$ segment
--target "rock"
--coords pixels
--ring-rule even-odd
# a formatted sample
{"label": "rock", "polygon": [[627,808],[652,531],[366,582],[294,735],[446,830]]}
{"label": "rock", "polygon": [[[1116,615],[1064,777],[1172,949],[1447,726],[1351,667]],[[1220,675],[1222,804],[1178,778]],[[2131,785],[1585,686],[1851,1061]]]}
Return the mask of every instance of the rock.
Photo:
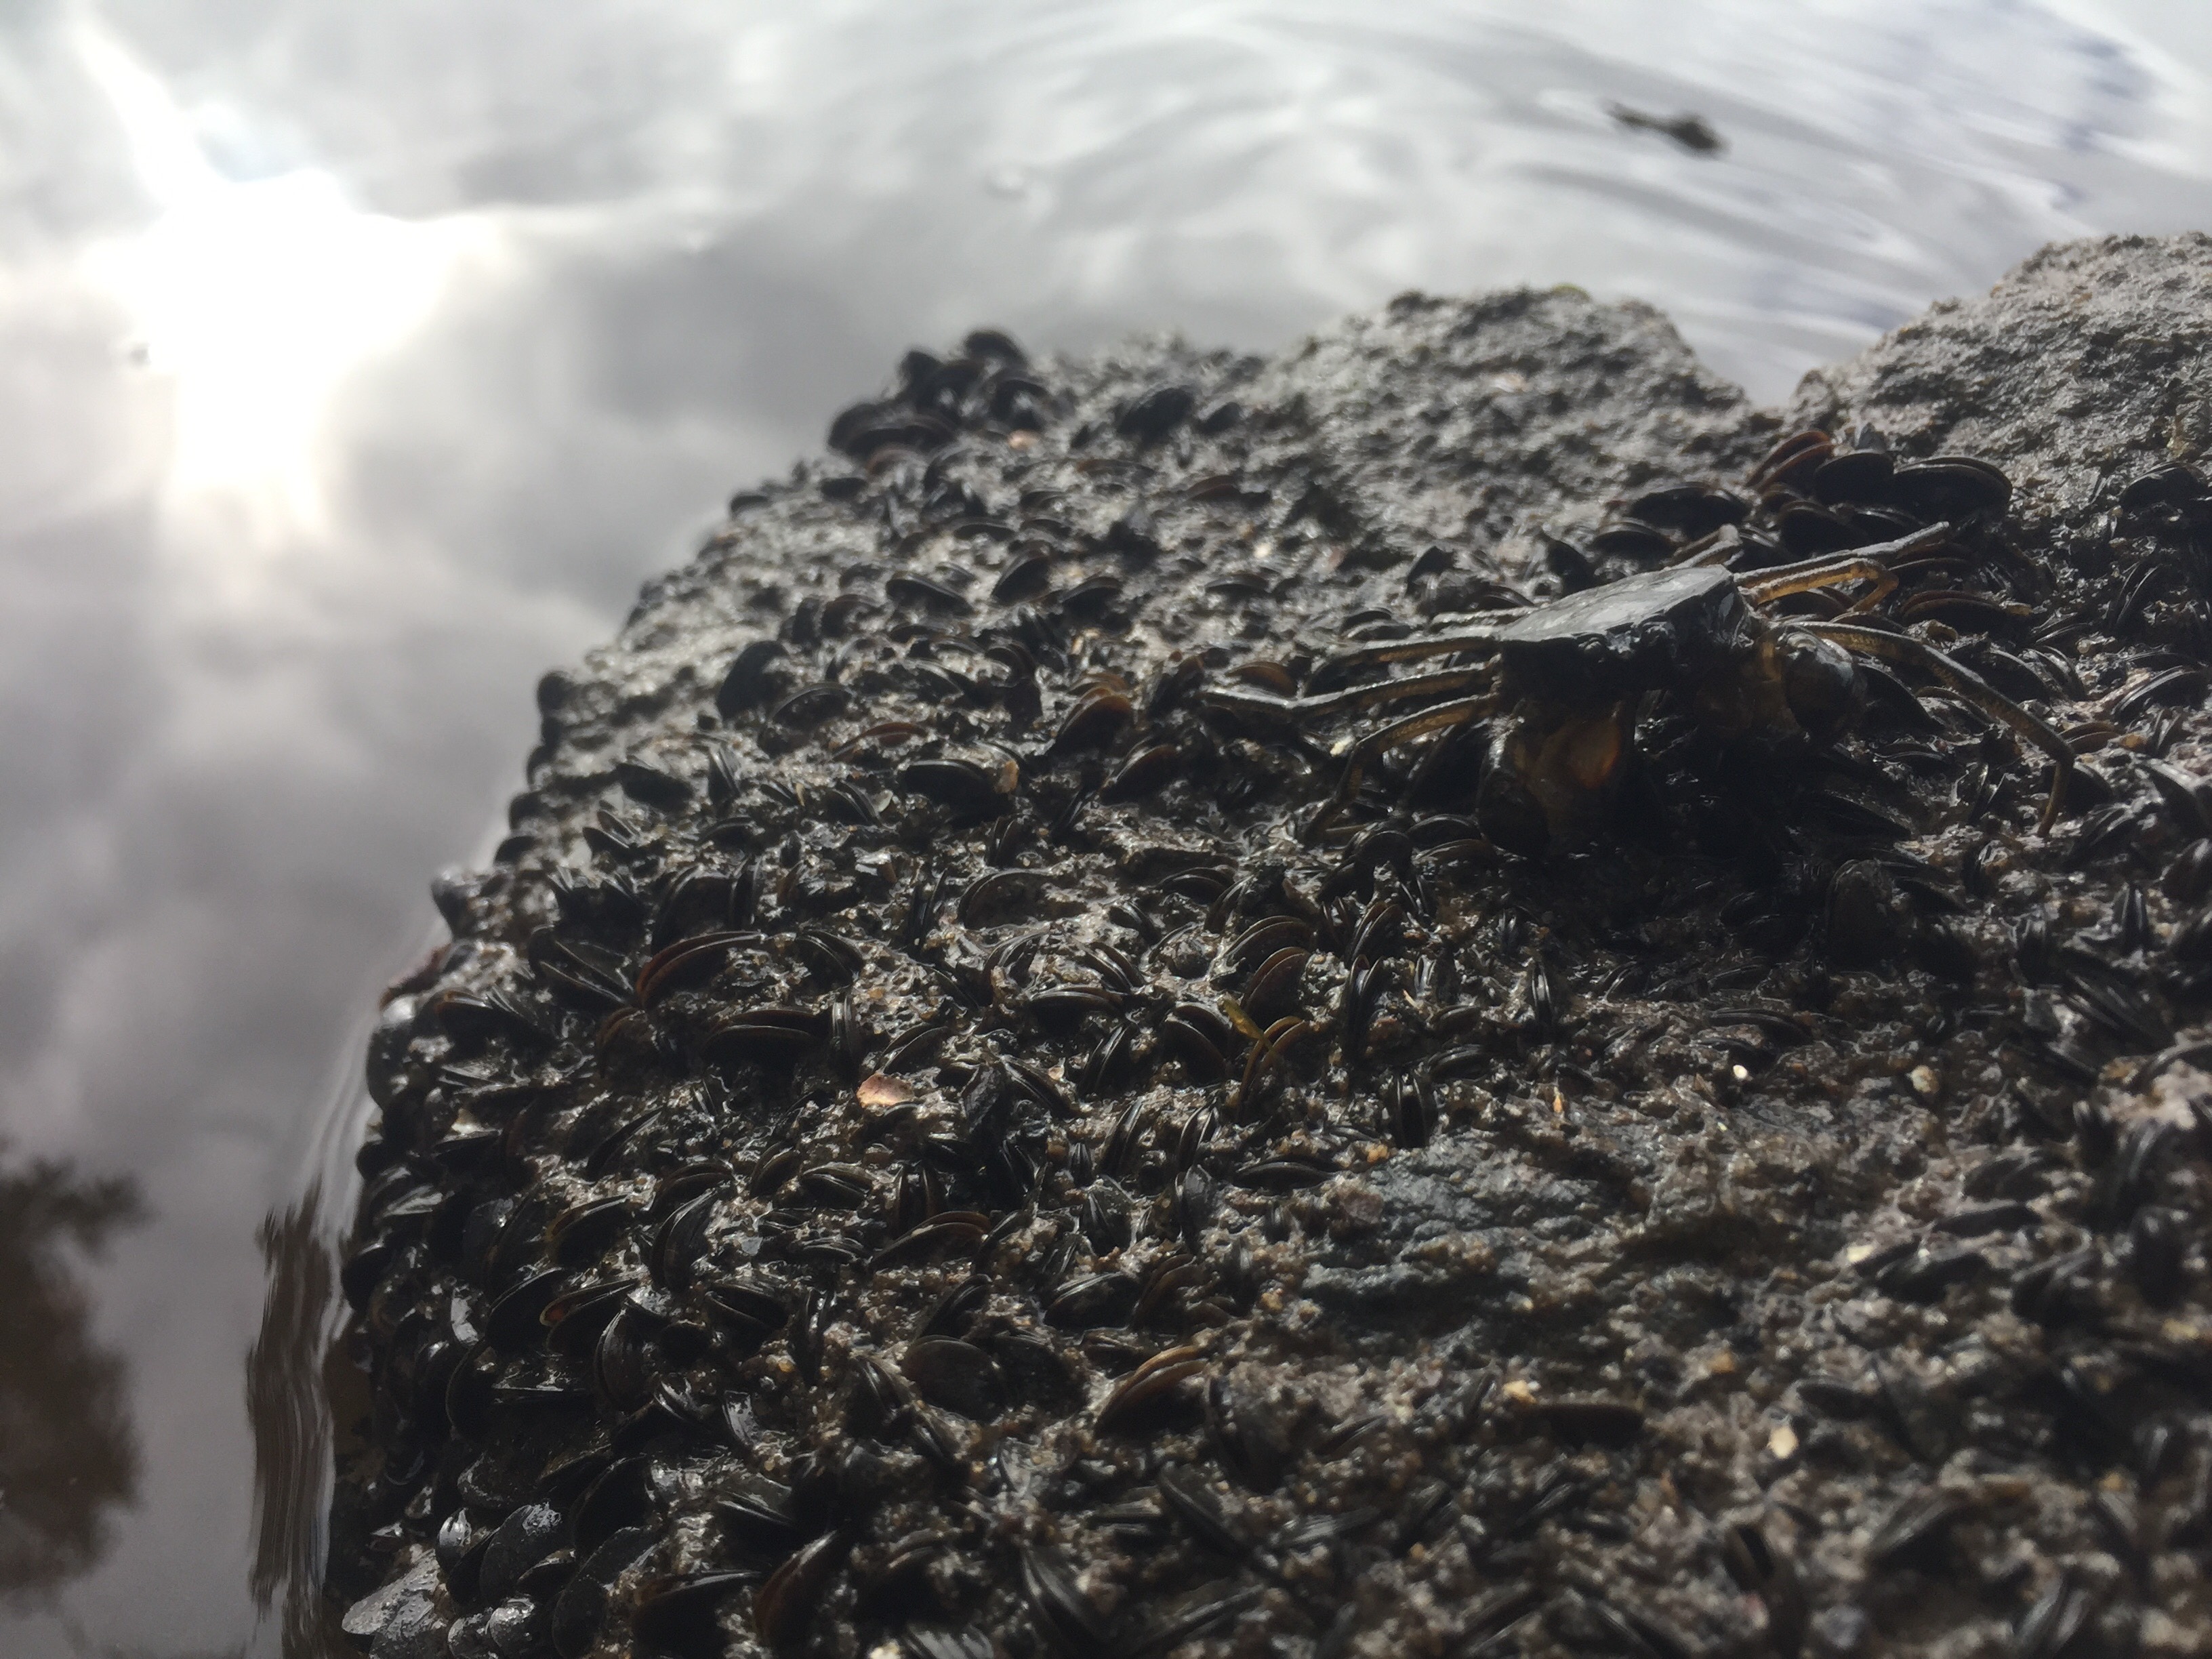
{"label": "rock", "polygon": [[[848,1651],[1174,1648],[1395,1652],[1693,1652],[1996,1650],[2047,1591],[2101,1634],[2212,1628],[2203,1527],[2211,1102],[2192,1067],[2212,1000],[2195,868],[2212,764],[2212,489],[2193,469],[2212,433],[2212,238],[2060,246],[1807,382],[1779,416],[1705,372],[1656,313],[1567,291],[1400,300],[1263,363],[1154,337],[1079,363],[981,347],[908,359],[898,386],[840,422],[842,451],[753,493],[690,566],[649,585],[615,643],[565,672],[494,867],[442,883],[455,942],[380,1022],[371,1058],[380,1119],[351,1276],[387,1446],[340,1468],[332,1577],[371,1560],[367,1528],[469,1504],[499,1531],[459,1613],[421,1571],[348,1616],[383,1648],[535,1643],[539,1607],[565,1659],[678,1628],[705,1650],[749,1629]],[[1870,622],[1818,595],[1760,595],[1760,570],[1872,543],[1905,545]],[[1605,583],[1610,590],[1463,650],[1393,663],[1331,660]],[[1352,750],[1389,720],[1473,698],[1409,749]],[[546,1316],[477,1328],[518,1285]],[[2050,756],[2067,760],[2067,811],[2043,821]],[[586,1214],[592,1265],[551,1260]],[[1440,673],[1422,701],[1363,687]],[[1596,661],[1633,683],[1593,698]]]}
{"label": "rock", "polygon": [[1870,422],[1906,456],[1962,451],[1999,458],[2014,480],[2025,536],[2085,534],[2126,483],[2166,461],[2203,462],[2212,446],[2212,234],[2194,233],[2173,237],[2118,237],[2050,246],[2014,269],[1984,297],[1942,301],[1845,364],[1809,373],[1790,402],[1787,424],[1839,428]]}

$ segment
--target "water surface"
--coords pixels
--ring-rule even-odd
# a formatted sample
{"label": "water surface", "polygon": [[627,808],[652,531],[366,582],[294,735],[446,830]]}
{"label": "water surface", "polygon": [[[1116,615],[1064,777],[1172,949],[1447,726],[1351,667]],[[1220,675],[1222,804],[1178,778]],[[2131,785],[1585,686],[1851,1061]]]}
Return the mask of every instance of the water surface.
{"label": "water surface", "polygon": [[[612,631],[641,578],[683,558],[731,489],[784,467],[907,348],[998,323],[1036,349],[1083,350],[1142,328],[1263,350],[1399,291],[1565,282],[1664,307],[1708,361],[1767,399],[1942,295],[1974,291],[2052,237],[2212,227],[2212,12],[2191,0],[1467,3],[764,3],[613,0],[23,0],[0,22],[0,1648],[21,1657],[275,1653],[314,1557],[325,1431],[313,1382],[331,1312],[326,1242],[349,1207],[356,1037],[377,992],[434,937],[424,883],[440,865],[479,856],[533,737],[536,676]],[[1610,117],[1609,106],[1702,116],[1725,147],[1705,154]]]}

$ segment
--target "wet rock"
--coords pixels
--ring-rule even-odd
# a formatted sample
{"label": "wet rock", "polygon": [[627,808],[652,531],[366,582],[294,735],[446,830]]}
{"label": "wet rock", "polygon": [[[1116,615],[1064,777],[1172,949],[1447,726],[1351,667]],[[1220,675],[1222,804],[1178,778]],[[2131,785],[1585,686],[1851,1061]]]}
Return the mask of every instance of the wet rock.
{"label": "wet rock", "polygon": [[[370,1048],[379,1118],[345,1279],[373,1439],[339,1469],[332,1582],[394,1565],[344,1623],[377,1653],[840,1651],[1302,1651],[1938,1654],[2212,1629],[2204,1522],[2212,1060],[2198,779],[2211,775],[2208,239],[2194,236],[2049,249],[1983,299],[1942,306],[1766,413],[1699,368],[1662,318],[1569,291],[1401,300],[1264,363],[1154,338],[1085,362],[1034,360],[982,333],[839,418],[841,453],[754,493],[691,565],[652,585],[617,640],[561,675],[511,842],[489,871],[444,884],[455,943],[388,1008]],[[1814,552],[1843,559],[1811,592],[1762,575]],[[1449,651],[1419,649],[1445,613],[1478,616]],[[1404,744],[1360,740],[1419,714]]]}

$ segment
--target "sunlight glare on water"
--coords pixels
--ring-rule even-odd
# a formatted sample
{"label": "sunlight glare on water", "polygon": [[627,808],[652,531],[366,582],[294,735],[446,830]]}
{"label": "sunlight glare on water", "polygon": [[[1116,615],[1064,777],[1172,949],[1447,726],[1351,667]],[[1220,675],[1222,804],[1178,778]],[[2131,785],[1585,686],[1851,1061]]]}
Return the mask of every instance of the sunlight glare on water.
{"label": "sunlight glare on water", "polygon": [[[88,275],[124,304],[141,333],[135,347],[145,366],[172,386],[173,434],[167,483],[173,499],[222,490],[288,513],[293,530],[327,530],[316,478],[319,423],[334,390],[365,357],[398,344],[429,314],[468,227],[453,220],[413,222],[362,210],[331,172],[306,167],[265,178],[234,181],[216,168],[167,85],[135,59],[111,32],[88,18],[75,31],[85,69],[110,104],[155,218],[136,234],[92,245],[83,254]],[[253,551],[251,538],[232,538],[239,552]]]}

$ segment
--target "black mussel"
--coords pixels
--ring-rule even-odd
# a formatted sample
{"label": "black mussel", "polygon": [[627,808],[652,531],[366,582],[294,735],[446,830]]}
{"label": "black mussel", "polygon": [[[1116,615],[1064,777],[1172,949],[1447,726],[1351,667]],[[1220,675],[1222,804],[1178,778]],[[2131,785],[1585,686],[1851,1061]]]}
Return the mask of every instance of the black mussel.
{"label": "black mussel", "polygon": [[1080,1225],[1095,1254],[1103,1256],[1127,1245],[1132,1238],[1133,1221],[1128,1194],[1111,1176],[1097,1180],[1085,1188],[1079,1208]]}
{"label": "black mussel", "polygon": [[899,787],[909,793],[921,794],[961,817],[994,816],[1012,805],[1019,769],[1011,759],[999,758],[988,764],[971,760],[942,759],[915,761],[902,768],[897,775]]}
{"label": "black mussel", "polygon": [[548,1228],[547,1243],[556,1265],[570,1269],[589,1267],[618,1238],[634,1214],[634,1206],[628,1197],[619,1196],[577,1205],[556,1217]]}
{"label": "black mussel", "polygon": [[970,1317],[989,1300],[990,1283],[987,1274],[971,1273],[955,1280],[935,1302],[925,1316],[917,1332],[917,1337],[940,1337],[959,1335]]}
{"label": "black mussel", "polygon": [[1176,777],[1182,764],[1182,750],[1173,743],[1158,743],[1139,749],[1103,782],[1098,792],[1098,800],[1107,804],[1139,799],[1155,793]]}
{"label": "black mussel", "polygon": [[1654,563],[1667,558],[1673,553],[1674,544],[1666,532],[1655,526],[1632,520],[1619,520],[1599,530],[1589,538],[1589,552],[1602,556],[1626,559],[1640,565]]}
{"label": "black mussel", "polygon": [[1194,1164],[1186,1169],[1176,1188],[1172,1204],[1172,1217],[1177,1236],[1192,1253],[1199,1252],[1204,1232],[1212,1223],[1218,1203],[1218,1188],[1211,1173]]}
{"label": "black mussel", "polygon": [[799,1517],[791,1489],[761,1478],[716,1500],[711,1510],[725,1537],[745,1552],[779,1564],[805,1541],[806,1534]]}
{"label": "black mussel", "polygon": [[1896,467],[1893,458],[1886,450],[1859,449],[1836,453],[1813,470],[1809,481],[1812,495],[1823,505],[1874,504],[1887,501],[1890,479]]}
{"label": "black mussel", "polygon": [[708,1033],[702,1043],[702,1054],[711,1063],[724,1066],[750,1063],[786,1069],[822,1044],[827,1036],[828,1016],[807,1010],[791,1008],[771,1008],[742,1012],[730,1016]]}
{"label": "black mussel", "polygon": [[684,779],[634,758],[617,761],[613,769],[615,780],[625,795],[634,801],[669,813],[681,811],[693,798],[692,786]]}
{"label": "black mussel", "polygon": [[2096,1608],[2096,1596],[2069,1571],[2061,1572],[2042,1595],[2024,1613],[2014,1632],[2014,1650],[2020,1659],[2058,1659],[2074,1650]]}
{"label": "black mussel", "polygon": [[957,616],[971,615],[974,607],[964,596],[941,583],[909,573],[896,573],[886,579],[884,586],[885,595],[894,605],[913,606]]}
{"label": "black mussel", "polygon": [[598,1642],[615,1581],[652,1547],[659,1535],[655,1528],[639,1526],[613,1534],[582,1556],[581,1563],[553,1602],[548,1631],[556,1653],[562,1659],[582,1659]]}
{"label": "black mussel", "polygon": [[1889,482],[1888,496],[1896,505],[1926,520],[1959,520],[1981,514],[2001,517],[2009,505],[2013,486],[2002,471],[1985,460],[1968,456],[1937,456],[1925,461],[1898,465]]}
{"label": "black mussel", "polygon": [[633,1302],[618,1311],[605,1327],[592,1349],[590,1367],[593,1387],[599,1395],[620,1413],[636,1410],[646,1402],[652,1384],[652,1368],[648,1348],[653,1322]]}
{"label": "black mussel", "polygon": [[760,1638],[772,1647],[787,1647],[798,1644],[806,1634],[830,1580],[842,1564],[849,1548],[849,1539],[842,1532],[831,1532],[814,1540],[796,1552],[762,1584],[753,1601],[753,1623]]}
{"label": "black mussel", "polygon": [[1010,1395],[1020,1402],[1055,1413],[1066,1411],[1080,1401],[1080,1389],[1077,1375],[1061,1350],[1043,1332],[1017,1327],[996,1332],[988,1338],[988,1344]]}
{"label": "black mussel", "polygon": [[656,1283],[672,1291],[684,1291],[691,1281],[693,1266],[705,1249],[708,1232],[721,1210],[724,1200],[718,1192],[709,1191],[683,1202],[661,1220],[652,1235],[647,1252],[647,1264]]}
{"label": "black mussel", "polygon": [[1690,483],[1665,485],[1649,490],[1628,505],[1629,518],[1676,532],[1692,540],[1698,539],[1727,525],[1741,523],[1750,514],[1750,503],[1731,491],[1708,484]]}
{"label": "black mussel", "polygon": [[983,1243],[991,1228],[989,1217],[979,1212],[944,1212],[882,1247],[871,1259],[872,1269],[925,1262],[940,1255],[972,1255]]}
{"label": "black mussel", "polygon": [[757,1278],[730,1277],[702,1285],[697,1292],[713,1318],[726,1325],[742,1338],[757,1344],[782,1328],[790,1318],[791,1310],[787,1294],[780,1288]]}
{"label": "black mussel", "polygon": [[800,730],[811,728],[843,712],[851,703],[851,694],[841,686],[833,684],[819,683],[799,688],[775,705],[769,717],[780,725]]}
{"label": "black mussel", "polygon": [[573,1524],[573,1541],[579,1553],[588,1558],[608,1540],[626,1530],[646,1526],[653,1520],[652,1461],[640,1455],[618,1460],[600,1473],[576,1503]]}
{"label": "black mussel", "polygon": [[1188,1076],[1198,1083],[1220,1082],[1229,1075],[1230,1065],[1223,1044],[1233,1033],[1226,1023],[1200,1005],[1179,1005],[1160,1027],[1160,1038],[1182,1063]]}
{"label": "black mussel", "polygon": [[2162,509],[2199,509],[2212,495],[2203,475],[2196,468],[2182,463],[2167,463],[2133,479],[2120,492],[2118,503],[2123,514],[2137,516]]}
{"label": "black mussel", "polygon": [[1117,1325],[1125,1322],[1134,1308],[1142,1287],[1140,1282],[1132,1276],[1116,1271],[1090,1274],[1058,1287],[1045,1310],[1048,1322],[1059,1328],[1072,1328]]}
{"label": "black mussel", "polygon": [[1200,1543],[1235,1559],[1248,1553],[1250,1545],[1231,1521],[1222,1504],[1203,1476],[1188,1468],[1172,1465],[1162,1469],[1155,1484],[1166,1511],[1178,1519]]}
{"label": "black mussel", "polygon": [[1097,1431],[1103,1433],[1153,1421],[1183,1395],[1183,1385],[1205,1372],[1208,1364],[1197,1347],[1186,1346],[1164,1350],[1146,1359],[1117,1383],[1100,1405],[1096,1419]]}
{"label": "black mussel", "polygon": [[760,640],[745,646],[736,657],[716,692],[715,707],[724,719],[732,719],[779,696],[783,676],[775,665],[785,656],[784,647],[775,640]]}
{"label": "black mussel", "polygon": [[1041,1634],[1074,1659],[1110,1659],[1113,1650],[1107,1623],[1084,1592],[1065,1557],[1048,1546],[1024,1547],[1019,1559],[1023,1589]]}
{"label": "black mussel", "polygon": [[728,1639],[720,1619],[721,1609],[738,1591],[760,1583],[758,1573],[747,1571],[714,1571],[682,1578],[662,1578],[644,1585],[631,1616],[632,1634],[644,1650],[671,1655],[672,1659],[720,1659]]}
{"label": "black mussel", "polygon": [[1876,1566],[1888,1570],[1912,1567],[1925,1571],[1937,1571],[1946,1556],[1951,1526],[1972,1509],[1972,1498],[1958,1491],[1930,1487],[1903,1501],[1875,1531],[1868,1542],[1869,1559]]}
{"label": "black mussel", "polygon": [[1184,384],[1165,384],[1150,388],[1129,402],[1116,416],[1115,430],[1121,435],[1146,445],[1165,438],[1190,415],[1198,399],[1194,388]]}
{"label": "black mussel", "polygon": [[1043,592],[1049,584],[1053,561],[1049,550],[1032,545],[1025,550],[1014,550],[992,586],[992,598],[1000,604],[1013,604],[1034,598]]}
{"label": "black mussel", "polygon": [[1002,1382],[990,1354],[969,1343],[949,1337],[924,1337],[908,1344],[900,1355],[900,1368],[923,1397],[939,1406],[975,1421],[990,1421],[1004,1409],[1005,1397]]}
{"label": "black mussel", "polygon": [[962,341],[962,351],[969,357],[1018,368],[1027,366],[1028,359],[1024,351],[1011,334],[998,328],[982,327],[970,331]]}
{"label": "black mussel", "polygon": [[505,1293],[494,1304],[485,1319],[484,1333],[494,1348],[503,1352],[518,1352],[540,1345],[545,1337],[545,1328],[541,1317],[568,1282],[568,1274],[561,1269],[550,1269],[533,1274]]}
{"label": "black mussel", "polygon": [[534,1504],[520,1506],[495,1529],[486,1547],[478,1576],[478,1595],[484,1602],[505,1601],[514,1591],[523,1573],[553,1549],[561,1532],[563,1517],[547,1505]]}

